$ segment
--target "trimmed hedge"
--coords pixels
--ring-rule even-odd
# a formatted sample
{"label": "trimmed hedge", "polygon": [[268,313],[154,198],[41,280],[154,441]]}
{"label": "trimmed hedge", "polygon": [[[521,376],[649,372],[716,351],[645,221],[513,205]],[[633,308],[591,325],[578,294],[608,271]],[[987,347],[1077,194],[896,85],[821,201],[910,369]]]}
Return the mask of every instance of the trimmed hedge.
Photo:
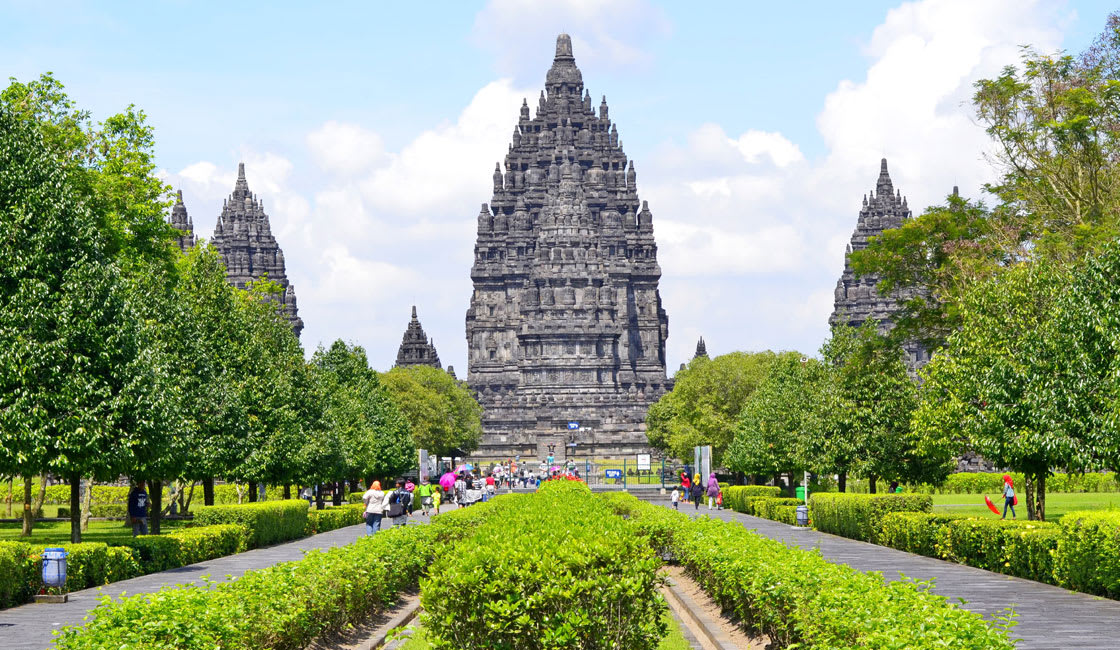
{"label": "trimmed hedge", "polygon": [[221,524],[217,525],[182,528],[162,536],[141,536],[117,544],[130,549],[145,574],[171,569],[237,553],[248,549],[249,529],[241,524]]}
{"label": "trimmed hedge", "polygon": [[[949,475],[945,482],[938,485],[925,484],[905,485],[904,491],[928,494],[984,494],[1001,493],[1003,486],[1002,475],[1007,474],[1011,476],[1016,485],[1024,485],[1024,474],[1017,472],[989,472],[983,473],[962,472]],[[1111,472],[1074,474],[1057,473],[1048,477],[1046,486],[1049,493],[1068,492],[1078,493],[1085,492],[1120,492],[1120,484],[1115,473]],[[868,493],[869,486],[867,479],[849,479],[846,490],[853,493]]]}
{"label": "trimmed hedge", "polygon": [[364,523],[362,514],[366,508],[363,504],[353,505],[335,506],[320,510],[310,509],[307,514],[307,523],[303,533],[308,536],[313,535],[349,526],[358,525]]}
{"label": "trimmed hedge", "polygon": [[927,512],[932,511],[932,497],[928,495],[914,494],[883,494],[818,493],[810,495],[810,505],[812,526],[818,530],[862,541],[875,542],[880,526],[880,520],[885,513],[898,511]]}
{"label": "trimmed hedge", "polygon": [[792,507],[796,512],[796,507],[801,504],[801,500],[794,498],[766,498],[753,501],[753,506],[756,516],[777,521],[784,521],[778,518],[778,512],[780,508],[787,508]]}
{"label": "trimmed hedge", "polygon": [[687,515],[642,502],[630,495],[613,495],[605,500],[620,514],[625,514],[646,534],[657,551],[672,554],[711,597],[750,630],[768,636],[775,647],[784,648],[796,644],[800,650],[819,650],[839,648],[904,648],[918,650],[949,648],[968,650],[1011,650],[1014,646],[1003,628],[988,625],[981,616],[960,608],[928,590],[929,584],[898,580],[885,584],[878,573],[863,573],[845,565],[828,562],[818,554],[761,537],[737,523],[702,518],[691,521]]}
{"label": "trimmed hedge", "polygon": [[249,531],[249,548],[265,546],[302,537],[308,525],[308,503],[302,500],[289,500],[248,503],[239,505],[203,506],[195,509],[194,522],[199,525],[238,524],[246,527]]}
{"label": "trimmed hedge", "polygon": [[946,528],[950,522],[968,517],[961,515],[950,515],[922,512],[911,512],[899,511],[887,513],[881,517],[877,536],[878,544],[904,551],[934,558],[941,558],[940,549],[944,544],[948,533]]}
{"label": "trimmed hedge", "polygon": [[792,526],[797,524],[796,517],[796,512],[799,505],[788,505],[782,506],[781,505],[774,507],[772,519],[779,522],[788,524]]}
{"label": "trimmed hedge", "polygon": [[28,559],[31,554],[31,546],[23,542],[0,542],[0,608],[5,608],[25,602],[31,597],[30,589],[31,577],[28,573],[29,569]]}
{"label": "trimmed hedge", "polygon": [[745,512],[745,499],[762,497],[777,498],[781,496],[781,488],[776,486],[731,486],[723,490],[724,506],[740,512]]}
{"label": "trimmed hedge", "polygon": [[645,538],[637,534],[635,527],[618,517],[580,481],[547,481],[532,495],[502,495],[487,503],[489,513],[465,540],[444,545],[421,584],[423,623],[437,649],[480,648],[534,650],[569,648],[592,650],[614,648],[654,648],[665,633],[665,603],[658,590],[664,581],[658,574],[661,562]]}
{"label": "trimmed hedge", "polygon": [[76,591],[142,575],[142,570],[131,549],[117,546],[109,546],[104,543],[89,543],[33,546],[28,559],[31,594],[37,593],[41,589],[42,561],[41,554],[45,548],[63,547],[67,552],[67,577],[66,586],[68,591]]}
{"label": "trimmed hedge", "polygon": [[56,641],[58,650],[89,650],[107,648],[222,648],[226,650],[247,650],[261,648],[303,648],[316,636],[368,621],[371,615],[392,605],[402,591],[414,585],[431,559],[437,528],[430,526],[404,526],[362,538],[348,546],[322,551],[311,551],[300,561],[283,563],[258,571],[249,571],[234,581],[166,588],[158,592],[105,601],[91,612],[84,627],[66,627]]}
{"label": "trimmed hedge", "polygon": [[987,570],[1043,582],[1054,583],[1052,552],[1056,546],[1059,529],[1055,524],[1043,522],[969,518],[950,521],[945,528],[944,542],[941,549],[941,558]]}
{"label": "trimmed hedge", "polygon": [[1120,511],[1077,511],[1066,514],[1060,522],[1061,534],[1058,538],[1054,554],[1054,571],[1057,584],[1067,588],[1112,598],[1120,598]]}

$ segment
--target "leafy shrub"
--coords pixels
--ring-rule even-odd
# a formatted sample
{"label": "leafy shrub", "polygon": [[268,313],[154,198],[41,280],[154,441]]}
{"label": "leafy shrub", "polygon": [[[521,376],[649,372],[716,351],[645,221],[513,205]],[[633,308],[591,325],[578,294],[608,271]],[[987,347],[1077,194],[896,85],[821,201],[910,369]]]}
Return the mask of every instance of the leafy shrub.
{"label": "leafy shrub", "polygon": [[247,650],[261,648],[304,648],[314,637],[368,620],[370,614],[387,608],[405,588],[412,587],[432,556],[435,527],[427,526],[394,527],[375,536],[363,537],[353,544],[324,551],[310,551],[302,560],[280,564],[258,571],[249,571],[236,581],[166,588],[157,593],[136,595],[104,602],[92,611],[86,626],[65,628],[55,644],[61,650],[92,650],[96,648],[222,648],[226,650]]}
{"label": "leafy shrub", "polygon": [[[70,515],[70,508],[65,506],[60,506],[57,508],[57,512],[56,516],[59,518],[68,518]],[[92,504],[91,506],[91,515],[92,513]],[[39,514],[41,517],[41,512]]]}
{"label": "leafy shrub", "polygon": [[1066,514],[1060,522],[1061,534],[1058,539],[1054,555],[1054,572],[1058,584],[1064,587],[1112,598],[1120,598],[1120,511],[1077,511]]}
{"label": "leafy shrub", "polygon": [[663,583],[657,572],[661,563],[647,542],[629,523],[618,517],[581,482],[549,481],[534,495],[504,495],[492,501],[480,524],[465,538],[440,553],[420,586],[425,628],[431,632],[434,648],[516,648],[526,650],[549,648],[653,648],[664,634],[664,602],[657,589]]}
{"label": "leafy shrub", "polygon": [[31,545],[21,542],[0,542],[0,608],[4,608],[25,602],[31,597],[30,586],[33,577],[29,575],[31,566],[28,562],[28,558],[31,553]]}
{"label": "leafy shrub", "polygon": [[41,554],[45,548],[61,547],[67,551],[67,590],[74,591],[107,584],[140,575],[141,569],[131,549],[120,547],[110,547],[103,543],[81,543],[44,546],[34,546],[28,558],[32,593],[37,593],[41,587],[42,563]]}
{"label": "leafy shrub", "polygon": [[[631,519],[659,550],[670,551],[713,599],[751,630],[769,636],[775,648],[795,645],[802,650],[819,650],[837,648],[903,648],[919,650],[946,648],[981,650],[1009,650],[1014,647],[1004,630],[987,625],[981,616],[959,608],[928,590],[929,584],[898,580],[884,585],[880,574],[865,574],[847,566],[826,561],[818,554],[758,536],[737,523],[702,518],[693,521],[684,514],[642,502],[628,495],[633,501],[625,506],[631,513]],[[622,506],[620,498],[605,502],[617,510]]]}
{"label": "leafy shrub", "polygon": [[163,536],[150,535],[137,537],[125,541],[117,542],[117,546],[131,549],[140,566],[142,572],[146,574],[179,567],[183,565],[180,559],[180,543],[169,535]]}
{"label": "leafy shrub", "polygon": [[886,513],[899,511],[928,512],[932,511],[932,499],[929,495],[913,494],[881,494],[818,493],[810,495],[811,517],[814,529],[863,541],[875,542],[880,525],[880,519]]}
{"label": "leafy shrub", "polygon": [[801,505],[801,500],[794,498],[762,498],[753,502],[753,506],[756,516],[762,517],[768,519],[780,521],[777,517],[776,513],[778,508],[787,507],[794,507],[794,512],[797,505]]}
{"label": "leafy shrub", "polygon": [[127,515],[127,503],[91,503],[90,510],[91,516],[95,517],[114,518],[125,518]]}
{"label": "leafy shrub", "polygon": [[746,499],[764,497],[776,498],[780,496],[781,488],[776,486],[732,486],[724,489],[723,493],[724,501],[724,505],[738,512],[744,512],[748,514],[753,514],[753,512],[747,512]]}
{"label": "leafy shrub", "polygon": [[912,512],[898,511],[884,514],[880,519],[879,528],[876,538],[879,544],[900,550],[936,558],[941,558],[940,548],[944,546],[948,523],[963,517],[959,515],[949,515],[921,512]]}
{"label": "leafy shrub", "polygon": [[1046,582],[1053,582],[1052,564],[1050,551],[1055,548],[1059,531],[1055,524],[1043,522],[969,518],[961,518],[950,521],[945,528],[945,538],[940,550],[941,558],[995,572]]}
{"label": "leafy shrub", "polygon": [[797,525],[796,517],[797,505],[780,505],[773,508],[773,516],[770,518],[776,521],[792,525]]}
{"label": "leafy shrub", "polygon": [[131,549],[144,574],[176,568],[244,551],[248,547],[249,532],[247,527],[237,524],[215,525],[183,528],[161,536],[141,536],[116,544]]}
{"label": "leafy shrub", "polygon": [[362,504],[364,492],[352,492],[347,495],[347,502],[350,504]]}
{"label": "leafy shrub", "polygon": [[246,527],[250,532],[250,547],[254,548],[269,545],[302,537],[307,526],[308,516],[308,503],[302,500],[290,500],[286,501],[271,501],[223,506],[202,506],[195,509],[194,522],[199,525],[238,524]]}
{"label": "leafy shrub", "polygon": [[364,504],[329,507],[323,510],[309,510],[307,514],[307,522],[304,534],[309,535],[317,534],[348,526],[363,524],[362,514],[365,508]]}

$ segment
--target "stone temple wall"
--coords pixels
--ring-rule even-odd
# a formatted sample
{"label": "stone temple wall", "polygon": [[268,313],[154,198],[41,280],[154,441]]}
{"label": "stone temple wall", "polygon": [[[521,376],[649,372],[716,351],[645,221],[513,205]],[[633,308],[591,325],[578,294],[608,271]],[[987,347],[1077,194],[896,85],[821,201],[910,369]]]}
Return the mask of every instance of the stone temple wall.
{"label": "stone temple wall", "polygon": [[[484,408],[482,445],[475,458],[542,457],[551,445],[560,459],[567,448],[576,457],[628,455],[646,451],[645,412],[670,387],[665,373],[665,345],[669,324],[657,289],[660,277],[651,211],[637,196],[635,167],[624,153],[604,97],[596,113],[575,62],[569,37],[561,34],[534,117],[524,102],[504,164],[495,167],[493,199],[480,210],[472,276],[474,288],[466,318],[468,381]],[[569,422],[579,422],[579,430],[569,430]]]}

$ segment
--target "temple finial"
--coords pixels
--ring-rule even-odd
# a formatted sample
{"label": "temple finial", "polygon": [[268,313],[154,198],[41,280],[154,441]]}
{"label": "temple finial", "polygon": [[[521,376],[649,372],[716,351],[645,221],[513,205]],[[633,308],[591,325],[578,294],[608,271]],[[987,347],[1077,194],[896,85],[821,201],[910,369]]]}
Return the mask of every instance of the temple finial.
{"label": "temple finial", "polygon": [[243,162],[239,162],[238,167],[238,180],[245,180],[245,167]]}
{"label": "temple finial", "polygon": [[571,39],[569,35],[565,33],[560,33],[557,38],[555,60],[570,59],[574,59]]}
{"label": "temple finial", "polygon": [[413,305],[411,311],[411,318],[414,320],[418,319],[417,318],[417,310],[415,305]]}

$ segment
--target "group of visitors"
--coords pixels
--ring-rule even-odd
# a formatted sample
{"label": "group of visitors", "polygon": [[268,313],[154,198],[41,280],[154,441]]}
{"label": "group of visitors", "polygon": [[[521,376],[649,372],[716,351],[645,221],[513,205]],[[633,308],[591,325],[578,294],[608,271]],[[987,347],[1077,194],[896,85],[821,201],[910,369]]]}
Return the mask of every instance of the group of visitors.
{"label": "group of visitors", "polygon": [[[418,488],[414,485],[412,490],[407,489],[405,479],[397,478],[395,490],[388,492],[382,491],[380,481],[374,481],[369,489],[363,494],[362,498],[365,508],[363,515],[366,525],[367,534],[373,534],[380,531],[384,518],[389,518],[394,526],[405,525],[412,511],[413,499],[413,492]],[[421,485],[427,485],[426,479]]]}
{"label": "group of visitors", "polygon": [[722,509],[723,500],[722,491],[715,473],[711,473],[705,486],[699,472],[690,480],[686,473],[682,472],[680,484],[674,487],[670,499],[674,508],[679,510],[679,504],[683,497],[686,502],[691,501],[694,505],[694,510],[698,510],[705,496],[707,496],[708,509]]}

